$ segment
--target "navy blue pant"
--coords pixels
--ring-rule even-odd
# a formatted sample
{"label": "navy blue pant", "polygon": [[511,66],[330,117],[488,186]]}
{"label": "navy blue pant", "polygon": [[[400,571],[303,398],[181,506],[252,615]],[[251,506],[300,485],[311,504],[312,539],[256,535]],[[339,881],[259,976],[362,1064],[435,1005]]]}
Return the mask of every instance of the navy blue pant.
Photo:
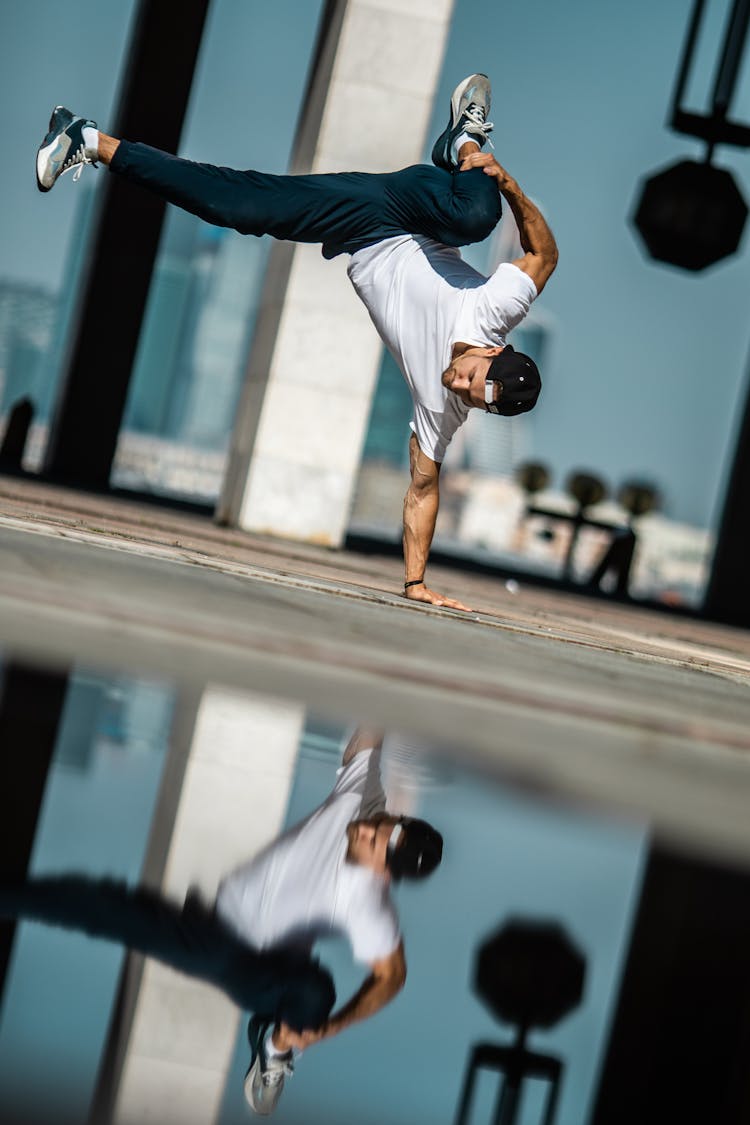
{"label": "navy blue pant", "polygon": [[213,911],[191,896],[182,907],[145,888],[130,888],[123,882],[75,875],[35,878],[20,884],[0,884],[0,917],[29,919],[84,932],[92,936],[112,940],[221,988],[240,1008],[289,1025],[297,1031],[319,1027],[329,1015],[336,998],[331,974],[310,958],[284,953],[260,952],[236,938]]}
{"label": "navy blue pant", "polygon": [[393,173],[375,174],[353,172],[297,176],[268,174],[250,170],[242,171],[188,161],[140,143],[121,142],[111,163],[111,170],[213,225],[231,228],[243,234],[269,235],[282,240],[323,244],[323,256],[331,258],[400,234],[424,235],[454,248],[481,241],[491,233],[501,216],[501,198],[494,180],[478,169],[452,173],[432,166],[415,165]]}

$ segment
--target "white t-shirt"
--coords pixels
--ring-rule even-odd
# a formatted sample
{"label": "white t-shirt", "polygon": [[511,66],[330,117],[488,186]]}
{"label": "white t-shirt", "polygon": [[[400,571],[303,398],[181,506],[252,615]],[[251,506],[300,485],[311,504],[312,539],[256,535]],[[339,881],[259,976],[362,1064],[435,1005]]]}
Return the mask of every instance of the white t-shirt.
{"label": "white t-shirt", "polygon": [[348,845],[346,826],[353,820],[367,818],[385,810],[385,799],[379,773],[380,751],[370,750],[356,754],[347,766],[338,769],[336,786],[327,800],[300,824],[294,826],[253,859],[228,875],[220,884],[216,904],[218,914],[241,938],[258,949],[283,948],[309,952],[317,939],[342,933],[349,939],[355,960],[369,964],[393,953],[400,941],[399,921],[388,891],[388,883],[369,868],[345,862]]}
{"label": "white t-shirt", "polygon": [[441,386],[441,376],[450,364],[453,343],[462,342],[478,346],[504,346],[506,334],[524,318],[538,292],[532,279],[515,265],[503,263],[489,279],[462,260],[459,251],[422,236],[399,235],[354,252],[347,271],[355,289],[366,306],[378,332],[404,374],[413,399],[414,413],[411,426],[425,455],[441,463],[452,436],[465,419],[470,409],[452,392]]}

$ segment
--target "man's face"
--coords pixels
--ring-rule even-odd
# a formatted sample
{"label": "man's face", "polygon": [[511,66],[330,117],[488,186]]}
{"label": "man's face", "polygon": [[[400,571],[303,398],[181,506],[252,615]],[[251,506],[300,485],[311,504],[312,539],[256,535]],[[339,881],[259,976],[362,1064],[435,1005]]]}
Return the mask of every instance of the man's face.
{"label": "man's face", "polygon": [[453,359],[441,378],[442,385],[458,396],[466,406],[485,409],[485,381],[492,359],[503,351],[503,347],[484,348],[472,347]]}
{"label": "man's face", "polygon": [[381,875],[385,875],[388,870],[386,860],[388,843],[394,827],[401,818],[384,814],[365,820],[353,821],[348,826],[347,831],[349,842],[347,857],[350,862],[369,868]]}

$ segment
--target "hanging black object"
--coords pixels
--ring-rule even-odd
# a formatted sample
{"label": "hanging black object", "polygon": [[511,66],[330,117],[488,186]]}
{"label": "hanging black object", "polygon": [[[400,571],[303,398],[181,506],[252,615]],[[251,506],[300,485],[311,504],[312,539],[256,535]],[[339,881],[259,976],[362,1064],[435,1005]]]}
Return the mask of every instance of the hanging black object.
{"label": "hanging black object", "polygon": [[551,1028],[579,1004],[582,998],[586,960],[558,923],[512,919],[487,938],[478,950],[474,982],[475,990],[493,1014],[501,1020],[519,1025],[524,1031],[532,1027]]}
{"label": "hanging black object", "polygon": [[683,109],[682,102],[694,55],[706,0],[696,0],[675,87],[671,110],[670,127],[676,132],[693,136],[706,142],[705,161],[683,160],[643,180],[632,219],[651,257],[696,272],[735,253],[740,243],[747,215],[747,206],[730,170],[715,167],[711,162],[716,144],[750,147],[750,126],[729,119],[728,114],[741,62],[750,19],[750,0],[734,0],[728,20],[712,92],[710,112],[702,114]]}
{"label": "hanging black object", "polygon": [[730,172],[706,163],[683,160],[648,178],[644,182],[634,221],[651,257],[693,271],[701,270],[737,252],[748,212],[747,206]]}

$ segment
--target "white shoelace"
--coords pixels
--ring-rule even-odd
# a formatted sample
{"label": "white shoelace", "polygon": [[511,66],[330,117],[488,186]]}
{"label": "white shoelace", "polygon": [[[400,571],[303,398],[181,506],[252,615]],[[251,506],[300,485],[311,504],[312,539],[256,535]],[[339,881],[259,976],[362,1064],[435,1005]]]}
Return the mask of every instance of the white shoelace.
{"label": "white shoelace", "polygon": [[75,167],[76,169],[73,178],[74,183],[79,180],[85,165],[95,166],[95,161],[86,155],[85,147],[83,142],[76,151],[71,155],[69,155],[63,166],[60,176],[71,170]]}
{"label": "white shoelace", "polygon": [[261,1076],[263,1084],[268,1087],[277,1085],[286,1077],[292,1077],[294,1070],[292,1059],[278,1056],[267,1059],[266,1067],[263,1071]]}
{"label": "white shoelace", "polygon": [[[482,138],[488,142],[490,146],[490,148],[495,148],[488,134],[495,128],[492,122],[485,120],[485,112],[483,108],[473,103],[463,112],[463,117],[481,134]],[[465,130],[470,132],[473,130]]]}

